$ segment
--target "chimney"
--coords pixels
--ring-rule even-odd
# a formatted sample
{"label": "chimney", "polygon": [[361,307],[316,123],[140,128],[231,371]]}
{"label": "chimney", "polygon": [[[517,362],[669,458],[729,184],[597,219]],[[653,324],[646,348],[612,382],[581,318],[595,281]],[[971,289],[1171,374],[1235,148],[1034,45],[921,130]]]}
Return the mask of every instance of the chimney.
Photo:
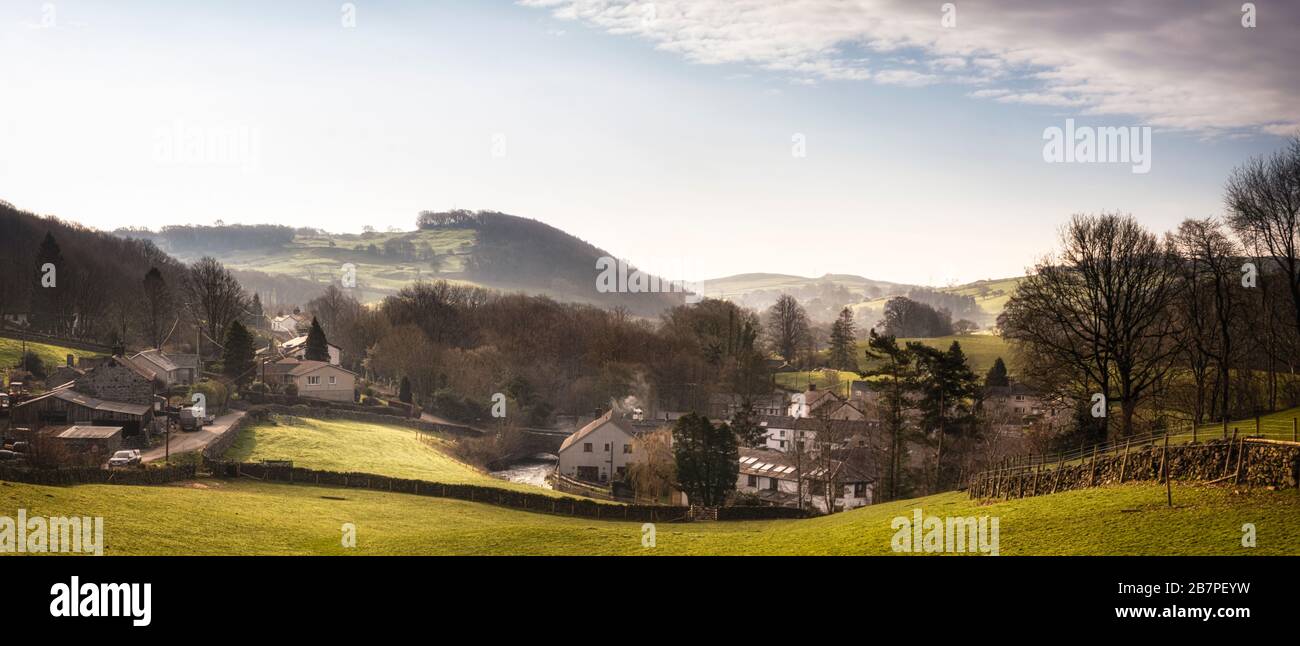
{"label": "chimney", "polygon": [[66,367],[70,368],[74,368],[74,362],[75,358],[73,354],[69,353],[66,356]]}
{"label": "chimney", "polygon": [[811,392],[815,392],[817,389],[817,385],[814,383],[810,383],[808,387],[808,391]]}

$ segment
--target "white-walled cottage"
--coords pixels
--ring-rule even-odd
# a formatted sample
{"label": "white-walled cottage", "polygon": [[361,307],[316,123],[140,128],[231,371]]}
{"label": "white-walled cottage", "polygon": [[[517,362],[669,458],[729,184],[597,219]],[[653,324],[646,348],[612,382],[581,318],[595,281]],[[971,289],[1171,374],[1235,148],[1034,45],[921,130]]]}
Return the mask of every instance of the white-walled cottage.
{"label": "white-walled cottage", "polygon": [[566,438],[559,449],[558,471],[563,476],[594,483],[602,483],[623,477],[629,464],[636,460],[634,441],[635,433],[630,423],[611,410]]}

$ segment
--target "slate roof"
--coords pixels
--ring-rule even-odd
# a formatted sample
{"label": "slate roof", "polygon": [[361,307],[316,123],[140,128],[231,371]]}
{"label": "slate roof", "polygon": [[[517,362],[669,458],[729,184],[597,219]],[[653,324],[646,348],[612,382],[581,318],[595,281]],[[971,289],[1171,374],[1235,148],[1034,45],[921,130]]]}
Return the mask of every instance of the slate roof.
{"label": "slate roof", "polygon": [[635,432],[631,425],[621,417],[615,416],[615,412],[613,409],[588,424],[581,429],[565,438],[558,450],[563,451],[606,424],[612,424],[630,437],[635,437]]}

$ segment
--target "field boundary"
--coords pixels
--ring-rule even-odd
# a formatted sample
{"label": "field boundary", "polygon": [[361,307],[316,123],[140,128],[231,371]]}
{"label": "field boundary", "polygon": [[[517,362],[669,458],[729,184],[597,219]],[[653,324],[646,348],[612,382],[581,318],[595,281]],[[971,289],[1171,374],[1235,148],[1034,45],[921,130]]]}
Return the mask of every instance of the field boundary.
{"label": "field boundary", "polygon": [[[284,463],[254,463],[204,459],[205,470],[220,478],[236,478],[245,477],[261,481],[314,486],[330,486],[445,498],[501,506],[526,511],[604,520],[619,520],[639,522],[685,522],[691,518],[688,508],[679,506],[623,504],[605,503],[590,499],[560,497],[471,484],[451,484],[357,472],[341,472],[294,467]],[[718,509],[717,520],[769,520],[802,518],[807,515],[796,509],[773,507],[724,507]]]}
{"label": "field boundary", "polygon": [[1066,454],[1055,454],[1055,465],[1041,455],[1005,461],[1002,466],[973,474],[966,484],[971,498],[1019,498],[1135,481],[1155,481],[1161,483],[1178,480],[1210,484],[1230,481],[1235,485],[1281,489],[1297,487],[1300,482],[1300,442],[1254,437],[1235,437],[1170,445],[1167,437],[1160,443],[1145,438],[1139,442],[1122,442],[1106,448],[1094,447],[1092,452],[1071,463],[1065,461]]}
{"label": "field boundary", "polygon": [[140,469],[109,469],[94,467],[64,467],[52,469],[31,469],[0,466],[0,481],[16,482],[30,484],[52,486],[87,484],[116,484],[137,486],[167,484],[173,482],[194,479],[197,475],[197,464],[188,464]]}

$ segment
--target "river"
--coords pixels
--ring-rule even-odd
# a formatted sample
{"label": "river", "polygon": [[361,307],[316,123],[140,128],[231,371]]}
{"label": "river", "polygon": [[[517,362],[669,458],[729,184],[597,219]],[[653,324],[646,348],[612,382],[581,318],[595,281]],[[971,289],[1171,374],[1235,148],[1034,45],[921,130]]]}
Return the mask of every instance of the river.
{"label": "river", "polygon": [[552,489],[550,483],[546,480],[546,476],[553,472],[558,460],[554,455],[542,453],[514,462],[505,469],[488,472],[491,476],[512,482],[523,483],[548,489]]}

